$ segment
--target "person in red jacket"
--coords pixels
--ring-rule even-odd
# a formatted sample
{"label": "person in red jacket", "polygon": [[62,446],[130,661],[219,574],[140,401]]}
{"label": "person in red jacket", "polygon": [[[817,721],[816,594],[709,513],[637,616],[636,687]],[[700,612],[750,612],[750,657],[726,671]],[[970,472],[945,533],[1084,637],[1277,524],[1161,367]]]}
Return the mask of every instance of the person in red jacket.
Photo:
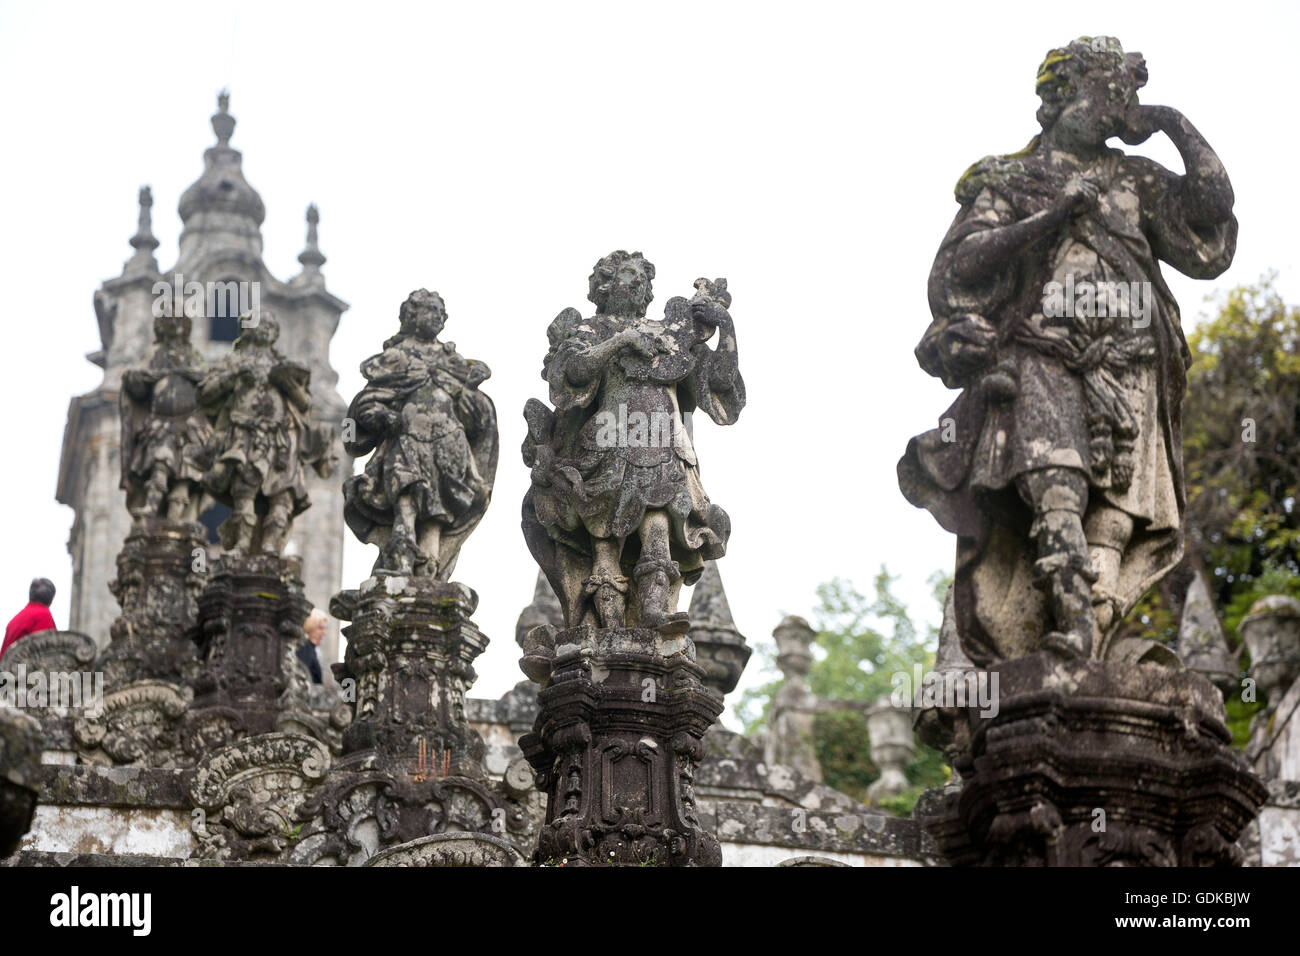
{"label": "person in red jacket", "polygon": [[29,587],[29,602],[9,623],[6,629],[3,645],[0,649],[0,659],[16,641],[32,633],[55,629],[55,624],[48,606],[52,603],[55,593],[55,585],[47,578],[35,578]]}

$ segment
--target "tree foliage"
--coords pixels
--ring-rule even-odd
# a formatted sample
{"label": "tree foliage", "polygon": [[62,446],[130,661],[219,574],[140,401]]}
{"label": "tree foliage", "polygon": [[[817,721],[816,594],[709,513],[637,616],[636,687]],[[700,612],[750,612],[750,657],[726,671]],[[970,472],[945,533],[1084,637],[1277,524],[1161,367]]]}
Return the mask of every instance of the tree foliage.
{"label": "tree foliage", "polygon": [[[939,629],[931,623],[920,633],[904,604],[892,592],[893,579],[883,566],[873,580],[874,597],[868,598],[845,579],[835,579],[818,587],[813,622],[818,631],[812,666],[808,676],[809,688],[822,699],[869,703],[892,693],[894,673],[911,672],[914,664],[932,665]],[[860,800],[881,771],[870,759],[866,720],[858,710],[840,710],[819,714],[814,723],[814,742],[826,784]],[[948,774],[940,753],[918,743],[918,753],[906,770],[914,790],[890,802],[887,808],[905,815],[921,791],[944,782]],[[743,693],[737,710],[748,734],[764,729],[773,698],[784,679],[777,677]],[[755,656],[767,673],[775,670],[774,650],[770,641],[757,646]],[[951,579],[937,572],[930,580],[939,608]]]}

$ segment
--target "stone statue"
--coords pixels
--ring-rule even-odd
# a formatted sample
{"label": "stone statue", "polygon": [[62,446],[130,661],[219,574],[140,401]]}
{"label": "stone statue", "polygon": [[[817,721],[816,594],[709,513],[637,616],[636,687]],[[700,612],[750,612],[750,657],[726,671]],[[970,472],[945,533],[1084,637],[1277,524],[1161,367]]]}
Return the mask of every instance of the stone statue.
{"label": "stone statue", "polygon": [[[1144,59],[1108,37],[1082,38],[1049,53],[1037,75],[1041,132],[1019,153],[980,160],[962,176],[955,190],[960,209],[937,254],[928,285],[933,321],[915,352],[922,369],[963,391],[936,429],[913,439],[898,467],[902,493],[959,537],[953,601],[963,650],[977,666],[1023,656],[1046,646],[1070,658],[1139,659],[1150,642],[1111,640],[1122,617],[1181,557],[1184,501],[1180,409],[1189,357],[1176,304],[1161,276],[1159,260],[1194,278],[1214,278],[1232,262],[1237,232],[1231,184],[1219,159],[1193,125],[1174,108],[1139,104],[1137,93],[1148,77]],[[1163,131],[1182,154],[1185,176],[1105,145],[1111,136],[1136,145]]]}
{"label": "stone statue", "polygon": [[368,383],[352,402],[348,414],[355,427],[355,436],[346,436],[345,448],[356,457],[375,451],[362,474],[349,478],[344,485],[346,522],[362,542],[377,544],[381,550],[373,571],[449,580],[461,546],[484,515],[490,500],[498,458],[497,418],[492,400],[478,388],[492,373],[486,364],[459,356],[453,343],[437,341],[448,317],[441,296],[423,289],[411,293],[400,309],[400,332],[384,343],[384,351],[366,360],[360,368]]}
{"label": "stone statue", "polygon": [[686,617],[675,612],[680,586],[698,580],[706,560],[723,556],[730,529],[729,516],[704,493],[687,423],[697,407],[722,426],[734,423],[746,402],[725,280],[697,280],[695,297],[669,300],[663,320],[647,319],[655,267],[640,254],[617,251],[599,260],[589,281],[589,299],[597,306],[595,316],[585,319],[572,307],[561,312],[548,328],[549,348],[543,371],[555,411],[532,399],[524,409],[528,427],[523,459],[532,469],[532,486],[524,502],[524,532],[530,548],[560,598],[567,625],[654,627]]}
{"label": "stone statue", "polygon": [[154,318],[155,349],[147,367],[124,370],[120,398],[122,447],[121,452],[122,487],[127,493],[127,506],[136,519],[154,517],[187,522],[197,519],[202,496],[202,480],[213,432],[207,418],[198,408],[197,387],[201,377],[201,358],[190,343],[191,319],[183,315]]}
{"label": "stone statue", "polygon": [[206,374],[199,387],[198,400],[216,424],[214,464],[204,477],[205,486],[220,501],[229,505],[234,512],[220,528],[223,547],[232,552],[281,555],[293,517],[310,507],[303,464],[310,464],[322,478],[330,475],[334,465],[328,429],[310,425],[309,369],[286,358],[275,347],[280,327],[273,315],[265,311],[240,317],[243,330],[230,355]]}

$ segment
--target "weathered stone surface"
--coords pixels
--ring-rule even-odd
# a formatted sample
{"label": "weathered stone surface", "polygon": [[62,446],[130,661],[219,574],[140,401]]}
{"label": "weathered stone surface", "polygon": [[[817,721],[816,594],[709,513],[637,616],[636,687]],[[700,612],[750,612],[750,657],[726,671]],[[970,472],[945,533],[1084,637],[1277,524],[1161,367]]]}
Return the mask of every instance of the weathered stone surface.
{"label": "weathered stone surface", "polygon": [[691,621],[691,636],[695,646],[697,662],[704,671],[703,683],[725,695],[734,690],[752,653],[751,649],[736,627],[718,569],[716,561],[705,562],[705,569],[692,591],[689,614]]}
{"label": "weathered stone surface", "polygon": [[194,642],[199,596],[207,580],[207,542],[203,527],[195,522],[145,516],[137,518],[117,558],[118,577],[109,586],[123,609],[111,628],[111,642],[97,663],[111,689],[138,680],[152,680],[186,684],[194,679],[199,662]]}
{"label": "weathered stone surface", "polygon": [[549,676],[538,693],[541,709],[534,730],[519,741],[548,799],[546,817],[534,861],[543,865],[721,865],[718,841],[701,827],[696,806],[694,776],[705,751],[701,739],[722,709],[722,696],[701,684],[701,670],[694,662],[688,637],[654,630],[582,626],[557,632]]}
{"label": "weathered stone surface", "polygon": [[1240,668],[1230,650],[1210,594],[1205,572],[1198,568],[1193,574],[1184,598],[1177,642],[1177,654],[1188,668],[1200,673],[1225,692],[1236,686]]}
{"label": "weathered stone surface", "polygon": [[347,413],[356,435],[344,437],[346,450],[358,457],[373,452],[363,473],[344,481],[346,522],[361,541],[377,545],[380,553],[372,573],[450,579],[461,546],[484,515],[490,501],[498,457],[497,419],[494,404],[478,387],[492,373],[485,363],[461,357],[452,343],[437,340],[448,318],[441,296],[422,289],[412,293],[400,308],[401,331],[384,343],[384,351],[362,363],[361,371],[368,384],[354,399]]}
{"label": "weathered stone surface", "polygon": [[269,312],[254,312],[240,318],[242,333],[231,352],[204,375],[197,395],[204,410],[214,421],[214,463],[203,479],[206,490],[234,512],[220,527],[222,545],[229,551],[245,554],[282,555],[294,516],[310,507],[305,466],[310,466],[322,477],[328,477],[335,469],[334,434],[330,426],[311,424],[310,368],[285,357],[274,347],[280,332],[278,320]]}
{"label": "weathered stone surface", "polygon": [[[934,260],[929,289],[933,320],[915,353],[924,371],[963,391],[935,430],[913,439],[898,467],[902,493],[958,537],[954,608],[964,653],[978,666],[1020,657],[1044,647],[1083,658],[1136,660],[1145,652],[1129,639],[1112,641],[1117,625],[1145,592],[1181,559],[1184,499],[1179,419],[1188,357],[1176,305],[1160,274],[1160,260],[1193,277],[1212,278],[1230,266],[1236,243],[1233,192],[1223,165],[1198,131],[1178,110],[1137,102],[1148,73],[1141,54],[1125,53],[1113,37],[1082,38],[1049,53],[1038,73],[1040,135],[1018,154],[987,158],[972,166],[957,184],[960,211]],[[1136,145],[1163,131],[1179,150],[1186,176],[1105,145],[1112,135]]]}
{"label": "weathered stone surface", "polygon": [[301,665],[295,654],[310,607],[303,596],[299,560],[269,554],[243,555],[237,552],[223,555],[210,574],[211,581],[200,596],[199,649],[202,665],[194,684],[194,703],[186,717],[182,736],[184,751],[194,758],[242,737],[273,732],[288,722],[300,727],[309,721],[309,702],[302,697],[303,685],[293,679]]}
{"label": "weathered stone surface", "polygon": [[873,803],[895,796],[908,789],[910,785],[905,775],[906,767],[916,753],[916,745],[912,728],[911,708],[895,706],[889,697],[881,697],[866,709],[865,716],[870,744],[870,758],[881,769],[881,775],[867,788],[867,799]]}
{"label": "weathered stone surface", "polygon": [[32,824],[38,792],[37,786],[41,756],[40,726],[34,719],[12,707],[0,704],[0,857],[10,856]]}
{"label": "weathered stone surface", "polygon": [[202,495],[202,477],[210,463],[213,435],[210,423],[198,406],[197,387],[202,376],[201,357],[191,344],[192,321],[183,311],[173,316],[169,309],[154,318],[154,349],[147,365],[123,371],[120,398],[121,420],[121,488],[126,491],[127,508],[136,519],[159,518],[185,523],[196,521]]}
{"label": "weathered stone surface", "polygon": [[816,715],[822,708],[821,703],[808,687],[807,676],[812,664],[811,646],[817,634],[803,617],[786,616],[773,632],[778,652],[777,663],[785,680],[774,697],[765,740],[765,760],[770,765],[782,765],[792,767],[811,780],[821,781],[821,768],[817,759],[813,735],[813,726]]}
{"label": "weathered stone surface", "polygon": [[470,619],[478,603],[477,595],[466,586],[425,577],[386,576],[367,579],[359,590],[337,596],[331,607],[338,617],[354,621],[346,630],[348,647],[344,663],[334,666],[339,681],[355,681],[355,718],[345,734],[344,748],[347,753],[374,749],[412,772],[423,762],[426,767],[444,765],[474,777],[481,774],[482,743],[468,726],[464,697],[475,679],[472,663],[489,642]]}
{"label": "weathered stone surface", "polygon": [[450,833],[429,836],[385,850],[371,858],[365,865],[381,867],[499,867],[528,866],[527,861],[511,843],[492,836],[474,833]]}
{"label": "weathered stone surface", "polygon": [[1124,667],[1096,661],[1063,661],[1046,652],[1000,665],[1000,706],[996,715],[980,719],[977,706],[966,709],[971,728],[971,755],[957,765],[964,783],[935,792],[915,810],[953,865],[1237,865],[1242,852],[1233,844],[1266,797],[1265,787],[1247,771],[1243,756],[1229,747],[1220,694],[1200,676],[1150,664]]}
{"label": "weathered stone surface", "polygon": [[655,627],[676,614],[679,587],[699,579],[705,560],[722,557],[730,531],[729,516],[705,494],[686,421],[698,407],[719,424],[733,424],[745,404],[744,383],[738,372],[736,343],[725,280],[697,280],[695,297],[670,299],[663,320],[647,319],[655,267],[640,254],[618,251],[599,260],[588,283],[596,314],[584,320],[575,309],[565,309],[548,327],[549,350],[542,367],[554,411],[534,398],[524,409],[529,431],[522,452],[531,472],[531,488],[524,500],[523,527],[530,550],[561,600],[566,625],[590,624],[606,627]]}

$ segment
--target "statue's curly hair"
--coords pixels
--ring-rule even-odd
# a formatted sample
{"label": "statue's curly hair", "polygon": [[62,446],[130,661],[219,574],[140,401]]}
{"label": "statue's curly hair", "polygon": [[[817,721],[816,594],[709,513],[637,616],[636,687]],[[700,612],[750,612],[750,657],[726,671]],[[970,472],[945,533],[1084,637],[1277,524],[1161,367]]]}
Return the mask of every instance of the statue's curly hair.
{"label": "statue's curly hair", "polygon": [[1037,70],[1036,91],[1043,103],[1041,114],[1048,125],[1058,116],[1068,102],[1077,92],[1081,79],[1093,74],[1105,75],[1123,84],[1130,94],[1144,86],[1148,78],[1145,61],[1140,53],[1125,53],[1119,41],[1112,37],[1080,37],[1063,47],[1050,50]]}
{"label": "statue's curly hair", "polygon": [[[638,251],[630,253],[623,250],[618,250],[603,257],[597,262],[589,279],[589,290],[588,299],[596,305],[599,310],[604,308],[607,301],[611,282],[622,263],[631,260],[638,260],[644,264],[648,279],[653,280],[655,276],[655,267]],[[652,292],[647,298],[647,304],[654,299]]]}

